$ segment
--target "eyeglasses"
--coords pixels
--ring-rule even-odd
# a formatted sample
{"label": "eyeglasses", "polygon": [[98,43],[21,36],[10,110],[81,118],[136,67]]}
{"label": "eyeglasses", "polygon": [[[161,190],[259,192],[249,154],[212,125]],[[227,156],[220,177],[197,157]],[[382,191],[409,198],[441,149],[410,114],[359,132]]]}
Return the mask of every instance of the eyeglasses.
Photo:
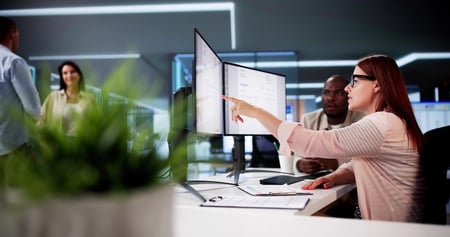
{"label": "eyeglasses", "polygon": [[355,78],[365,79],[366,80],[374,81],[377,79],[374,76],[368,75],[353,74],[352,76],[351,74],[351,79],[350,84],[349,82],[350,87],[354,88],[355,84]]}

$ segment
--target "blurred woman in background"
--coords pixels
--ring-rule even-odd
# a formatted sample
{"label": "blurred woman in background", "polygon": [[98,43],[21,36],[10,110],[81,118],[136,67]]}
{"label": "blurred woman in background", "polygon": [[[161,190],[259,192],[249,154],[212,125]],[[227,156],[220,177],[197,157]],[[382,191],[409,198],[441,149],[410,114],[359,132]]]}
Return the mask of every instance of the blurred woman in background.
{"label": "blurred woman in background", "polygon": [[57,129],[64,133],[67,137],[76,136],[76,131],[80,126],[79,121],[87,114],[97,109],[96,99],[93,95],[85,91],[85,83],[82,71],[76,63],[71,61],[64,61],[58,68],[60,79],[60,90],[51,92],[44,101],[41,112],[41,117],[38,122],[38,126],[46,126],[52,129]]}

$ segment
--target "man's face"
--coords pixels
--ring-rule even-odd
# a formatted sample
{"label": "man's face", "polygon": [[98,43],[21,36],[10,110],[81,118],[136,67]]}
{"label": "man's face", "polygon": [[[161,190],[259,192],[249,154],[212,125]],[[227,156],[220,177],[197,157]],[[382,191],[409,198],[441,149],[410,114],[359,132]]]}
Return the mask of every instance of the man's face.
{"label": "man's face", "polygon": [[348,109],[347,93],[344,90],[346,83],[342,81],[336,80],[328,80],[325,84],[322,93],[322,106],[325,114],[330,117],[336,117],[340,116],[345,115]]}

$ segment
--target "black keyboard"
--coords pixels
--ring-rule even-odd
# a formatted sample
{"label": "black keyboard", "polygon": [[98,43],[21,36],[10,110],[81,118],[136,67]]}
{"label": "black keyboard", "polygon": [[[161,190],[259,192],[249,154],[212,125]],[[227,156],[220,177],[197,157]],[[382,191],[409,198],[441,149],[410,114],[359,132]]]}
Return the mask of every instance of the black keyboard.
{"label": "black keyboard", "polygon": [[316,173],[308,175],[300,176],[280,175],[274,176],[260,180],[260,184],[266,184],[277,185],[290,184],[302,181],[306,179],[315,179],[319,177],[324,176],[331,173],[332,172],[327,170],[325,171],[320,171]]}

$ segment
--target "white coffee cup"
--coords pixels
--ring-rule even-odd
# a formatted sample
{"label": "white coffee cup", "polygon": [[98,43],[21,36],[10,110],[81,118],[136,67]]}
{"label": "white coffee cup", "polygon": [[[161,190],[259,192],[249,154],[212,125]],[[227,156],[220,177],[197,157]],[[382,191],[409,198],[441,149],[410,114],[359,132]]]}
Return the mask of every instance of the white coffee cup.
{"label": "white coffee cup", "polygon": [[280,168],[281,172],[288,173],[293,173],[293,166],[294,156],[287,156],[279,154],[279,158]]}

